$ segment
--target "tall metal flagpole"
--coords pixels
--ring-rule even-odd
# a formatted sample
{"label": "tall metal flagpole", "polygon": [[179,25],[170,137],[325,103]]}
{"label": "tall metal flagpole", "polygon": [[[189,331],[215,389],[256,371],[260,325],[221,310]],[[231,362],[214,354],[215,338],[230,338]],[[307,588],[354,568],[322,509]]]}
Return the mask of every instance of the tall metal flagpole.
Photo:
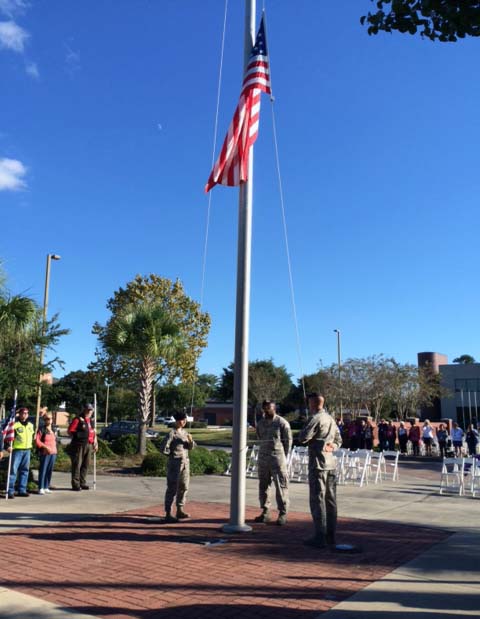
{"label": "tall metal flagpole", "polygon": [[[250,295],[251,248],[252,206],[253,172],[253,146],[249,150],[248,173],[248,180],[240,185],[239,198],[237,261],[237,281],[234,376],[233,428],[232,437],[232,467],[230,511],[230,522],[224,526],[223,531],[231,533],[252,531],[251,527],[245,524],[245,495],[248,399],[248,359]],[[256,4],[255,0],[246,0],[245,9],[244,68],[246,68],[255,38],[255,22]]]}
{"label": "tall metal flagpole", "polygon": [[334,331],[337,335],[337,346],[338,368],[339,392],[340,418],[343,423],[343,417],[342,394],[341,370],[341,337],[339,329],[334,329]]}

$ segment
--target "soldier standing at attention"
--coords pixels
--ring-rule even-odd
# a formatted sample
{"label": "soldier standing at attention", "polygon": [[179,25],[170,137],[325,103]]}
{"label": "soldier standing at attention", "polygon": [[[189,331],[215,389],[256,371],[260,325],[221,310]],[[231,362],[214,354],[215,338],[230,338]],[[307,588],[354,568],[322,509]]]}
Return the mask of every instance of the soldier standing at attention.
{"label": "soldier standing at attention", "polygon": [[256,432],[260,445],[258,460],[259,494],[260,505],[262,512],[255,520],[255,522],[267,523],[271,520],[269,511],[270,505],[269,491],[272,483],[275,485],[277,506],[279,514],[277,521],[277,525],[283,525],[287,523],[288,502],[288,485],[287,458],[292,446],[292,435],[289,423],[284,418],[277,415],[275,403],[270,401],[265,401],[261,404],[264,415],[257,423]]}
{"label": "soldier standing at attention", "polygon": [[[174,523],[181,519],[185,519],[191,516],[183,511],[189,484],[189,457],[188,453],[195,445],[192,437],[184,428],[187,422],[187,415],[183,412],[178,412],[175,416],[175,426],[164,438],[159,449],[164,455],[168,456],[167,473],[167,486],[165,496],[165,510],[166,514],[165,519],[165,523]],[[176,517],[173,517],[171,513],[172,505],[176,496]]]}
{"label": "soldier standing at attention", "polygon": [[315,536],[304,543],[319,548],[324,548],[328,545],[335,545],[335,539],[337,515],[336,494],[336,460],[332,453],[341,446],[342,442],[339,430],[334,420],[323,408],[324,397],[317,393],[311,393],[308,397],[308,401],[311,417],[297,439],[299,443],[308,445],[309,457],[309,489],[310,507],[315,529]]}

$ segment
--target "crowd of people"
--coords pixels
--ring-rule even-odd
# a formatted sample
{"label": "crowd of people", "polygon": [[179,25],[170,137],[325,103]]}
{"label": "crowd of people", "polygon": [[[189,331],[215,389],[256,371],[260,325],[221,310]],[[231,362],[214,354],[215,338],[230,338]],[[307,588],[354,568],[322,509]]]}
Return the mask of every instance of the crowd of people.
{"label": "crowd of people", "polygon": [[[43,495],[51,493],[51,485],[52,475],[57,454],[57,438],[52,426],[53,419],[51,414],[47,412],[42,415],[39,429],[35,432],[33,424],[29,420],[29,408],[21,407],[16,410],[16,416],[8,421],[0,433],[0,461],[7,453],[11,459],[7,484],[7,493],[8,499],[29,497],[28,486],[32,450],[37,449],[39,461],[38,484],[38,494]],[[87,483],[87,474],[92,453],[97,451],[98,445],[95,431],[91,419],[94,409],[93,405],[87,404],[79,415],[75,417],[68,427],[68,434],[72,438],[67,450],[72,462],[71,473],[72,491],[89,490]]]}
{"label": "crowd of people", "polygon": [[[422,451],[425,456],[438,455],[442,457],[466,455],[476,456],[480,442],[479,433],[474,424],[469,424],[465,433],[457,422],[452,422],[451,427],[446,423],[439,423],[436,427],[427,419],[420,424],[416,418],[409,421],[401,421],[397,424],[391,420],[380,419],[376,425],[370,418],[358,418],[347,421],[338,419],[337,424],[341,432],[343,444],[352,451],[359,449],[372,450],[376,445],[380,451],[392,451],[398,448],[401,454],[407,455],[410,442],[411,452],[414,456],[419,456]],[[420,449],[423,444],[424,450]]]}

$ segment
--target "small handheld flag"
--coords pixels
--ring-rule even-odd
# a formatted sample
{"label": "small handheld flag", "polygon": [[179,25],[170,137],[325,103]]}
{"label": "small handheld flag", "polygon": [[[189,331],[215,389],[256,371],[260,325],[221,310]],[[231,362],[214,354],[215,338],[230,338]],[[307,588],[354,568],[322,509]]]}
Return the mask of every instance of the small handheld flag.
{"label": "small handheld flag", "polygon": [[16,418],[16,401],[14,404],[2,430],[3,437],[5,442],[11,442],[14,440],[15,436],[14,426]]}

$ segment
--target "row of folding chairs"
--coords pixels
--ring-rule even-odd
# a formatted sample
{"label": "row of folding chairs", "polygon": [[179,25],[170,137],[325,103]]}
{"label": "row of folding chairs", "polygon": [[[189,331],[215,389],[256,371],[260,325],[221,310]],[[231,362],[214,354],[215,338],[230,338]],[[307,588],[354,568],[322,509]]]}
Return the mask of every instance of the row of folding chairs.
{"label": "row of folding chairs", "polygon": [[378,484],[387,480],[398,481],[399,477],[398,468],[399,452],[395,451],[389,451],[377,452],[369,450],[363,450],[351,451],[344,449],[340,449],[335,452],[337,460],[337,480],[339,484],[357,484],[361,487],[371,483]]}
{"label": "row of folding chairs", "polygon": [[[287,460],[287,469],[290,481],[304,482],[308,482],[308,448],[302,447],[294,447],[291,451]],[[258,477],[258,469],[259,445],[253,445],[247,449],[246,460],[246,477],[250,478],[254,478]],[[231,475],[231,466],[230,464],[225,474]]]}
{"label": "row of folding chairs", "polygon": [[[335,452],[336,460],[337,483],[345,485],[350,484],[362,486],[372,483],[377,484],[387,480],[398,481],[398,464],[399,452],[393,451],[376,452],[367,450],[358,450],[353,452],[346,449],[340,449]],[[294,447],[290,453],[287,462],[287,470],[290,481],[304,483],[308,481],[308,447]],[[258,477],[258,467],[259,445],[254,445],[247,449],[246,464],[246,476],[250,478]],[[232,474],[229,467],[226,474]]]}
{"label": "row of folding chairs", "polygon": [[443,458],[439,494],[451,493],[461,495],[471,494],[474,498],[480,491],[480,463],[477,458],[472,456],[472,457]]}

